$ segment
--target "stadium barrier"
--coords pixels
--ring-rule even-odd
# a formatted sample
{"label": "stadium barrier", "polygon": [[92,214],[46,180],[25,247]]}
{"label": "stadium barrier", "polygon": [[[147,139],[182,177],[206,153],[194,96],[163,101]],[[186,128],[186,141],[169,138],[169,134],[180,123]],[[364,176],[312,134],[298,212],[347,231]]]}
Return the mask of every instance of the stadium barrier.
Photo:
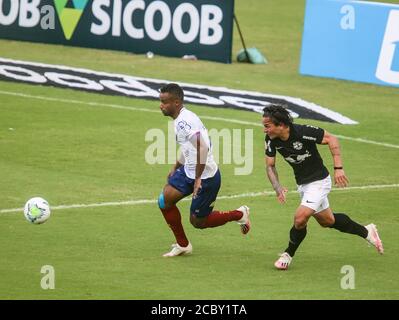
{"label": "stadium barrier", "polygon": [[369,2],[355,1],[323,0],[307,0],[305,18],[300,69],[300,74],[342,79],[399,87],[399,5]]}
{"label": "stadium barrier", "polygon": [[217,1],[213,0],[176,0],[172,1],[160,0],[131,0],[127,1],[117,0],[30,0],[6,0],[0,2],[0,38],[86,47],[127,51],[140,54],[150,52],[161,55],[182,57],[186,55],[194,55],[199,59],[231,63],[234,0]]}

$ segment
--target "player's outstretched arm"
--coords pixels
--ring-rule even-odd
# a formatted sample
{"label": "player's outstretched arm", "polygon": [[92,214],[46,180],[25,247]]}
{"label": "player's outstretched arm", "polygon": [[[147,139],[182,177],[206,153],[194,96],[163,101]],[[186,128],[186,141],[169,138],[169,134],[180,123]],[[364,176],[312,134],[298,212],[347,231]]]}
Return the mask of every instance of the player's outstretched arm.
{"label": "player's outstretched arm", "polygon": [[285,203],[286,201],[286,194],[288,190],[280,185],[277,171],[275,165],[275,157],[270,157],[266,156],[265,158],[266,168],[267,175],[276,193],[277,198],[280,203]]}
{"label": "player's outstretched arm", "polygon": [[326,131],[325,130],[323,139],[321,143],[322,144],[328,144],[331,153],[333,158],[334,168],[334,180],[335,184],[339,187],[344,187],[348,186],[349,182],[348,178],[347,178],[343,169],[343,164],[341,156],[340,146],[339,143],[338,138]]}

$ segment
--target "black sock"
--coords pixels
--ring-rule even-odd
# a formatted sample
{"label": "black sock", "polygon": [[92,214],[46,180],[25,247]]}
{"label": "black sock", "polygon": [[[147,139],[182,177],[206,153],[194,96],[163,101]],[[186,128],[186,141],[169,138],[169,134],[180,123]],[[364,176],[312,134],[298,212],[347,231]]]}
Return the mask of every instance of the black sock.
{"label": "black sock", "polygon": [[334,228],[342,232],[346,233],[359,235],[361,237],[366,238],[368,234],[368,230],[363,226],[355,222],[349,218],[346,214],[342,213],[334,213],[335,221],[335,223],[329,228]]}
{"label": "black sock", "polygon": [[287,249],[284,251],[286,252],[292,257],[294,256],[296,251],[301,243],[305,237],[307,233],[307,231],[306,227],[302,229],[297,229],[293,226],[290,231],[290,240]]}

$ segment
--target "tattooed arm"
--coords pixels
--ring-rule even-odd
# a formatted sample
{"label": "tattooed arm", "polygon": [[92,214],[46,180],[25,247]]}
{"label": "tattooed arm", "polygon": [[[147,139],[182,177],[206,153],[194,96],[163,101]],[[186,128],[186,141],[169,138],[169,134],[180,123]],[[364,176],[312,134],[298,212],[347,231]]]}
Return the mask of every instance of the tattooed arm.
{"label": "tattooed arm", "polygon": [[275,157],[271,157],[267,156],[265,158],[267,175],[276,193],[277,198],[280,203],[285,203],[286,201],[286,196],[287,190],[286,188],[281,186],[279,182],[278,174],[275,165]]}

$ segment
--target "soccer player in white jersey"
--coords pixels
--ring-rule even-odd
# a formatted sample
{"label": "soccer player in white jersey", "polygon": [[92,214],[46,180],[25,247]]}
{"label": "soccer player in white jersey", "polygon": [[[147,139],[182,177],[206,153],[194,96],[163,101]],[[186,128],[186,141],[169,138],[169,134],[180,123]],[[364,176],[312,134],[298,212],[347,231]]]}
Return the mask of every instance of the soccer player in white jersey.
{"label": "soccer player in white jersey", "polygon": [[176,243],[172,245],[171,251],[164,254],[163,257],[173,257],[192,253],[192,246],[185,234],[181,221],[181,214],[175,203],[192,193],[192,201],[190,209],[190,222],[196,228],[202,229],[221,226],[230,221],[236,221],[240,226],[242,234],[247,234],[250,229],[249,209],[246,205],[231,211],[217,211],[213,210],[221,182],[221,177],[218,167],[213,158],[211,145],[207,130],[197,115],[183,107],[184,93],[179,85],[171,83],[160,88],[160,108],[163,114],[174,119],[174,127],[177,141],[181,148],[181,155],[168,175],[167,182],[158,200],[159,207],[165,219],[176,239]]}
{"label": "soccer player in white jersey", "polygon": [[294,124],[288,111],[281,105],[275,104],[264,108],[263,121],[265,136],[266,169],[268,177],[276,193],[277,198],[280,203],[285,203],[287,189],[280,185],[275,163],[276,152],[280,153],[285,160],[292,166],[301,198],[301,202],[295,213],[294,222],[289,234],[289,244],[285,251],[275,263],[276,269],[286,270],[300,244],[305,237],[307,232],[306,226],[310,217],[314,217],[321,226],[333,228],[345,233],[354,234],[364,238],[375,247],[379,253],[383,254],[383,247],[375,225],[371,224],[364,226],[359,224],[352,220],[344,213],[333,213],[329,205],[328,196],[331,189],[331,178],[317,149],[316,144],[328,145],[333,158],[334,168],[334,182],[339,187],[345,187],[349,184],[343,168],[338,139],[334,136],[321,128],[311,126]]}

